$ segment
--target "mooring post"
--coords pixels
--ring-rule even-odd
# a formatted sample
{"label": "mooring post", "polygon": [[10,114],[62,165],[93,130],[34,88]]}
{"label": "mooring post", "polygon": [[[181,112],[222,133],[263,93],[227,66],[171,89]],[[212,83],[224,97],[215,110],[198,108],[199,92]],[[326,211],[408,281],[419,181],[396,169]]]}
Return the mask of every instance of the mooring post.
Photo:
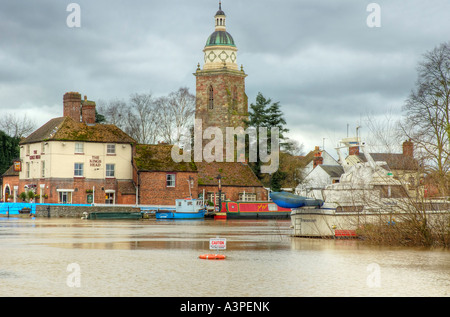
{"label": "mooring post", "polygon": [[50,217],[50,206],[47,206],[47,215],[49,219]]}

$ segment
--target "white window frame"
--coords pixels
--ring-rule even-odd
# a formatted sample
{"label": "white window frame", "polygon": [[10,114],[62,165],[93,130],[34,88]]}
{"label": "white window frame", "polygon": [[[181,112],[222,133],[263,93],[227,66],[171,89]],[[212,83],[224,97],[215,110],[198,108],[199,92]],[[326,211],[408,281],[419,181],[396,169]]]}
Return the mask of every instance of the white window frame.
{"label": "white window frame", "polygon": [[62,200],[63,196],[66,195],[67,199],[66,203],[68,204],[72,204],[72,198],[74,190],[72,189],[57,189],[58,195],[58,202],[60,203],[64,203]]}
{"label": "white window frame", "polygon": [[166,187],[175,187],[176,185],[176,174],[171,173],[167,173],[169,174],[166,174]]}
{"label": "white window frame", "polygon": [[257,201],[257,197],[256,193],[248,193],[242,192],[244,193],[239,193],[239,201],[246,201],[248,202]]}
{"label": "white window frame", "polygon": [[[105,171],[106,174],[105,175],[106,178],[114,178],[115,176],[115,164],[106,164]],[[111,168],[112,166],[112,170]]]}
{"label": "white window frame", "polygon": [[[75,163],[74,164],[74,177],[84,177],[84,163],[77,162]],[[79,171],[81,171],[81,175],[77,174],[77,170],[79,174]],[[77,163],[78,165],[79,168],[77,168]]]}
{"label": "white window frame", "polygon": [[116,153],[116,144],[109,144],[105,145],[107,146],[107,152],[106,150],[107,155],[115,155]]}
{"label": "white window frame", "polygon": [[76,142],[75,145],[75,151],[74,153],[80,154],[84,153],[84,143],[80,142]]}
{"label": "white window frame", "polygon": [[105,190],[105,204],[110,204],[114,205],[115,203],[116,196],[115,194],[115,190]]}
{"label": "white window frame", "polygon": [[[219,193],[217,192],[207,192],[206,197],[207,195],[207,201],[209,201],[213,203],[214,205],[218,205],[219,201]],[[221,194],[221,200],[222,202],[226,200],[226,195],[223,191]]]}
{"label": "white window frame", "polygon": [[45,178],[45,161],[41,161],[41,178]]}

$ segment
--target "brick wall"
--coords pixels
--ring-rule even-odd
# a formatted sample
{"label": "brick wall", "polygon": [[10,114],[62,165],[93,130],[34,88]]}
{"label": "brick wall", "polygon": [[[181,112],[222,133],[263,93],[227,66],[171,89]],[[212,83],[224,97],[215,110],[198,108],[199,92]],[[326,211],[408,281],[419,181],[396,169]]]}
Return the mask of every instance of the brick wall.
{"label": "brick wall", "polygon": [[64,94],[63,99],[63,116],[67,116],[73,118],[76,122],[80,122],[81,110],[81,96],[82,95],[77,92],[68,92]]}
{"label": "brick wall", "polygon": [[[19,186],[19,176],[3,176],[3,185],[1,197],[2,197],[3,201],[7,202],[5,201],[13,202],[14,200],[13,196],[14,192],[14,186]],[[5,192],[5,186],[9,186],[10,191],[10,195],[8,198],[4,196],[3,196]],[[20,194],[20,193],[21,192],[17,193]]]}
{"label": "brick wall", "polygon": [[35,194],[41,194],[40,185],[44,184],[43,194],[47,195],[47,198],[44,198],[43,203],[59,203],[59,193],[58,189],[66,189],[73,190],[72,194],[72,204],[84,204],[88,203],[87,199],[88,195],[93,195],[94,203],[105,203],[105,199],[106,191],[115,191],[115,204],[135,204],[135,195],[131,194],[123,195],[119,192],[116,180],[117,179],[111,178],[95,180],[97,179],[73,178],[71,179],[34,179],[20,180],[18,194],[24,191],[24,186],[30,184],[36,185]]}
{"label": "brick wall", "polygon": [[198,180],[196,172],[176,172],[170,174],[175,174],[175,187],[166,187],[166,178],[167,172],[150,172],[141,171],[139,174],[139,204],[148,205],[175,205],[175,199],[181,199],[189,197],[189,192],[188,181],[190,176],[193,180],[193,184],[191,190],[193,199],[198,197]]}
{"label": "brick wall", "polygon": [[[241,72],[225,71],[198,71],[196,74],[196,118],[203,120],[203,129],[212,126],[220,127],[225,135],[225,127],[231,127],[244,126],[242,120],[247,117],[248,111],[248,104],[247,97],[245,93],[245,73]],[[209,90],[212,85],[214,92],[214,108],[209,110]]]}
{"label": "brick wall", "polygon": [[[265,201],[268,199],[267,192],[263,187],[256,187],[234,186],[222,186],[221,189],[222,193],[224,193],[227,200],[238,201],[239,199],[239,194],[244,192],[247,193],[256,193],[256,200],[261,201]],[[198,191],[200,195],[204,190],[205,196],[210,192],[214,192],[218,194],[218,186],[199,185]]]}
{"label": "brick wall", "polygon": [[85,101],[81,109],[82,115],[82,122],[86,123],[87,124],[94,124],[95,122],[95,110],[96,106],[94,102],[89,101]]}

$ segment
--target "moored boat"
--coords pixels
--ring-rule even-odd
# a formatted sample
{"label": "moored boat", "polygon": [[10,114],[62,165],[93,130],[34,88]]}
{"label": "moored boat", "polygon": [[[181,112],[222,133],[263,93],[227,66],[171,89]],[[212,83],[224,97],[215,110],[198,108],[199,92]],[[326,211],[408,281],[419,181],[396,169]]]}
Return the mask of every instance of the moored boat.
{"label": "moored boat", "polygon": [[387,162],[375,162],[369,153],[364,151],[365,146],[357,139],[349,138],[341,141],[344,145],[342,148],[358,145],[363,149],[368,162],[360,162],[350,166],[345,160],[338,146],[339,162],[343,168],[344,172],[341,176],[339,182],[328,185],[321,191],[324,202],[320,207],[301,206],[292,208],[291,219],[294,232],[293,236],[306,237],[356,237],[356,230],[363,225],[383,222],[387,223],[392,222],[392,215],[402,213],[409,208],[405,206],[408,196],[406,190],[401,182],[393,177],[392,173],[383,167]]}
{"label": "moored boat", "polygon": [[310,206],[319,207],[323,205],[323,201],[319,199],[310,198],[301,196],[286,192],[270,192],[270,198],[279,206],[283,208],[296,208]]}
{"label": "moored boat", "polygon": [[120,220],[127,219],[142,219],[142,213],[140,212],[91,212],[84,218],[91,220],[112,220],[116,219]]}
{"label": "moored boat", "polygon": [[174,209],[157,210],[155,214],[156,219],[204,219],[206,211],[202,200],[188,198],[186,199],[176,199],[176,204]]}
{"label": "moored boat", "polygon": [[226,218],[235,219],[289,219],[291,211],[291,208],[285,208],[278,206],[274,202],[268,201],[240,202],[230,201],[222,202],[221,216],[224,217],[224,213],[226,213]]}

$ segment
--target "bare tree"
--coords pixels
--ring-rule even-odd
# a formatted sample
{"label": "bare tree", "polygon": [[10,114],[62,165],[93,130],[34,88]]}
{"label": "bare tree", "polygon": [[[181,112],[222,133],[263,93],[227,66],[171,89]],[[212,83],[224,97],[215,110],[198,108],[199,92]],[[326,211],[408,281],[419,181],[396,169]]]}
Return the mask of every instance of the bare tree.
{"label": "bare tree", "polygon": [[127,115],[126,115],[129,111],[127,103],[122,100],[116,99],[108,102],[101,100],[97,101],[97,106],[98,112],[104,116],[107,123],[115,125],[124,131],[127,124]]}
{"label": "bare tree", "polygon": [[300,156],[304,155],[304,145],[299,142],[299,141],[292,139],[286,138],[286,142],[283,145],[283,150],[287,153],[293,156]]}
{"label": "bare tree", "polygon": [[190,136],[190,128],[193,124],[193,120],[195,112],[195,96],[189,93],[188,88],[181,88],[165,97],[154,98],[151,93],[132,94],[128,102],[119,100],[115,100],[108,102],[98,101],[98,112],[104,115],[107,123],[116,125],[132,137],[138,142],[144,144],[156,144],[160,139],[170,144],[180,143],[181,138]]}
{"label": "bare tree", "polygon": [[136,94],[138,93],[132,95],[130,99],[129,110],[127,114],[127,124],[125,131],[139,143],[144,144],[152,144],[156,143],[159,133],[161,121],[160,111],[157,104],[151,94]]}
{"label": "bare tree", "polygon": [[158,102],[161,113],[161,117],[162,125],[161,130],[164,141],[171,144],[178,144],[183,137],[188,137],[190,133],[190,126],[192,125],[195,112],[195,96],[190,93],[188,88],[183,87],[178,90],[169,94],[168,97],[163,97],[159,98]]}
{"label": "bare tree", "polygon": [[378,118],[372,113],[368,113],[365,120],[365,124],[369,131],[367,139],[368,146],[369,150],[373,152],[388,153],[394,153],[398,151],[398,148],[401,143],[401,133],[399,129],[398,130],[400,118],[395,118],[392,110],[389,110],[382,118],[378,117]]}
{"label": "bare tree", "polygon": [[19,138],[28,136],[31,133],[36,129],[36,123],[32,120],[28,118],[26,114],[18,116],[11,114],[4,114],[0,119],[0,130],[2,130],[11,137],[15,137]]}
{"label": "bare tree", "polygon": [[406,116],[402,126],[403,132],[416,144],[418,148],[424,155],[425,160],[429,162],[432,174],[437,175],[438,179],[436,180],[443,196],[447,191],[446,176],[449,171],[450,165],[449,138],[450,114],[449,104],[450,98],[450,41],[440,45],[424,55],[424,60],[419,64],[418,71],[418,80],[415,87],[406,102],[404,109]]}

